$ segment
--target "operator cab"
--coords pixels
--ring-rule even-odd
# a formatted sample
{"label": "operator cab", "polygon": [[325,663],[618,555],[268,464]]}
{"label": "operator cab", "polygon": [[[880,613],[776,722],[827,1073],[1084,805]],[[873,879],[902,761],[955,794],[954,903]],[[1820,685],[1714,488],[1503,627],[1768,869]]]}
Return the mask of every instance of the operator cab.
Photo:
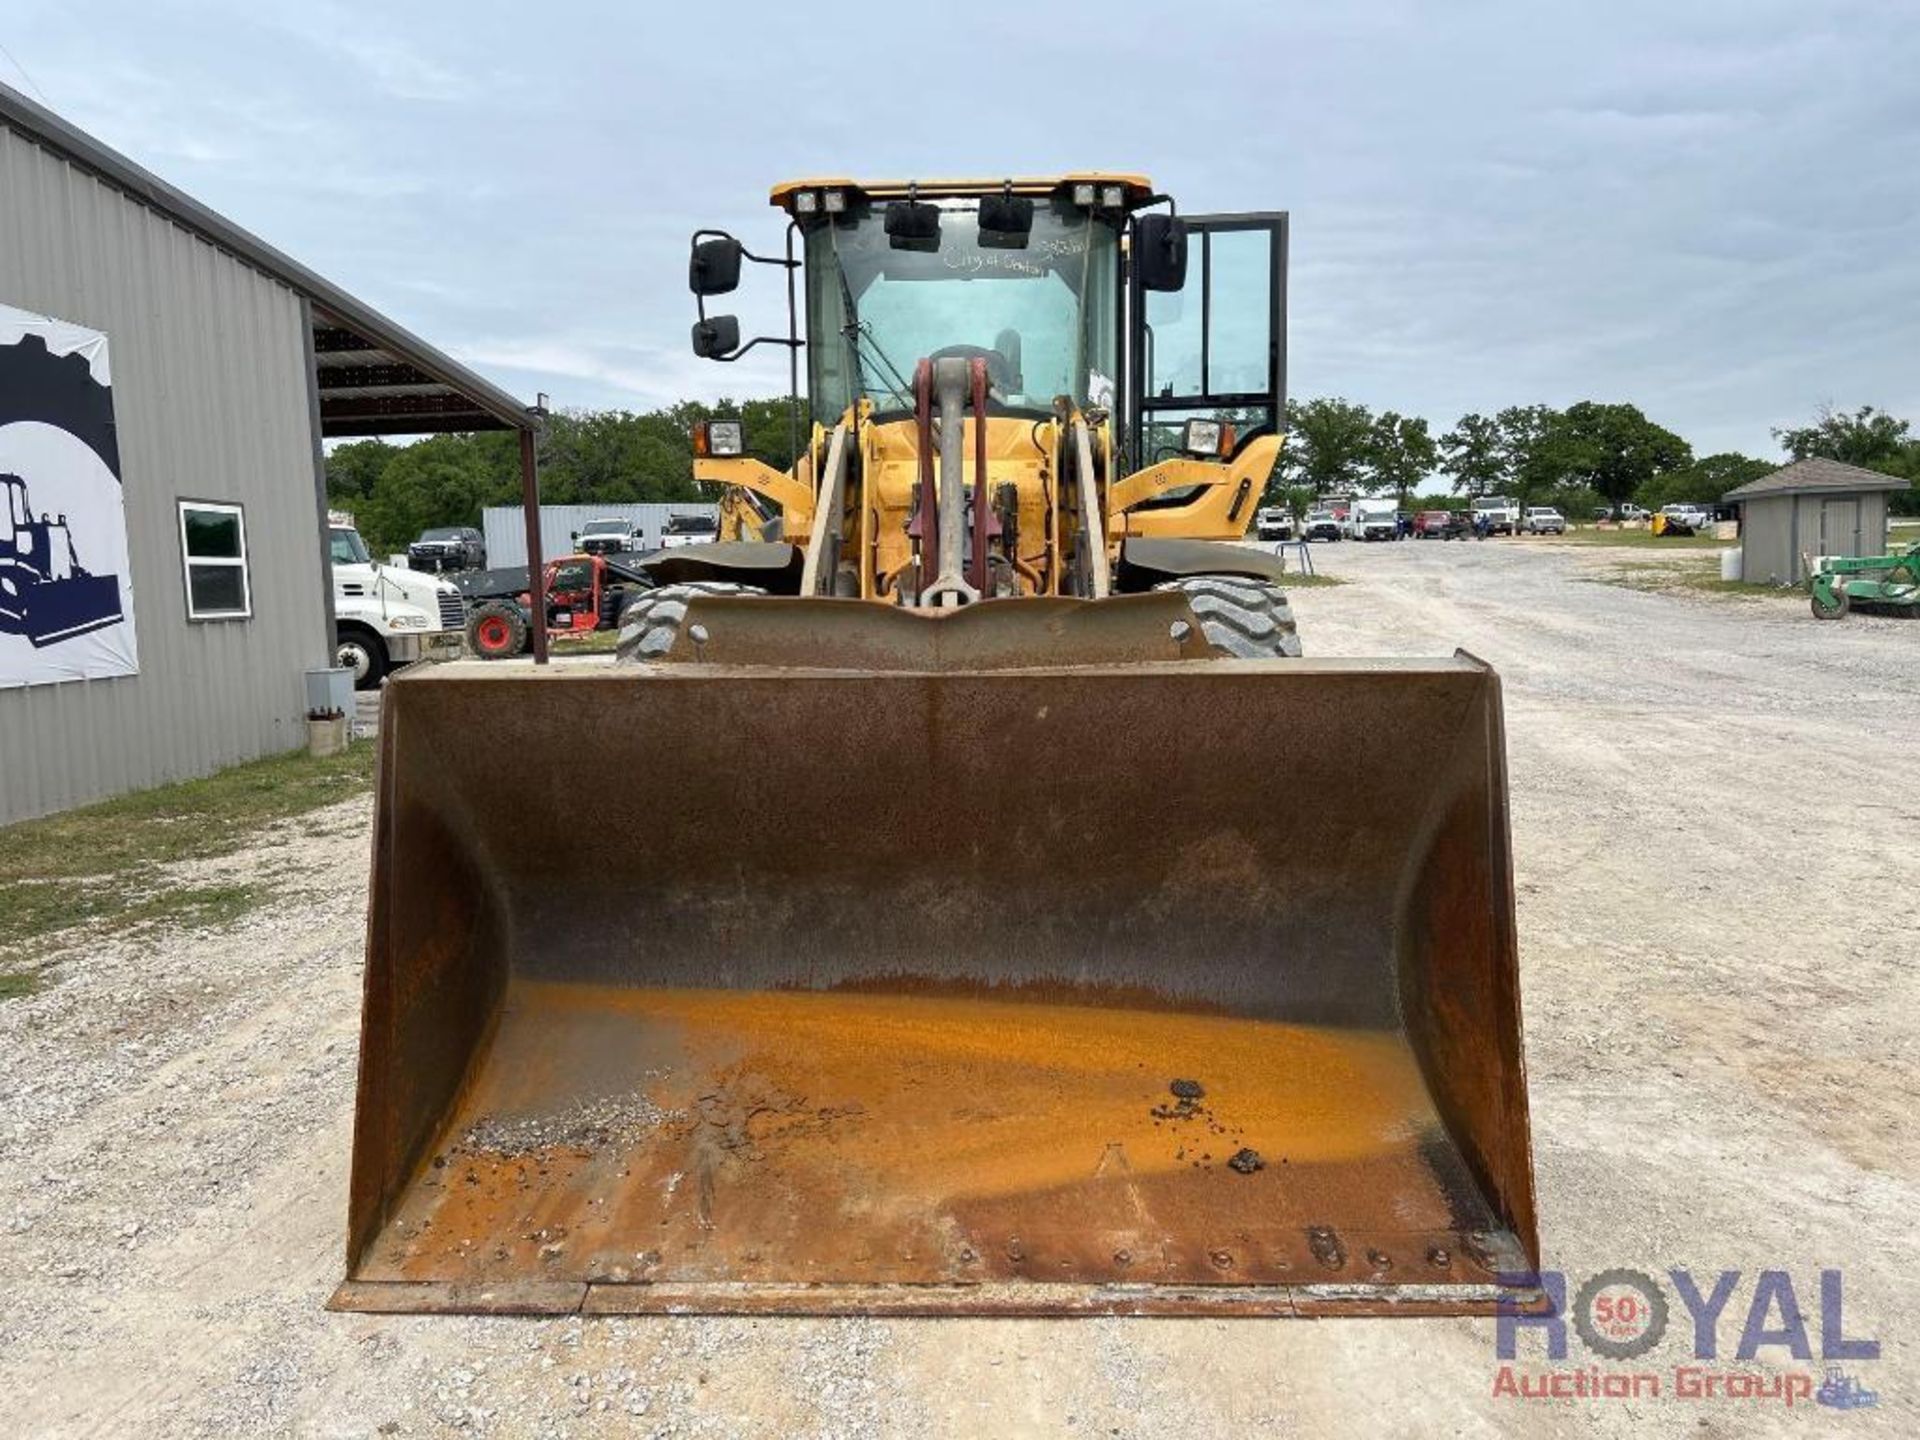
{"label": "operator cab", "polygon": [[[699,309],[692,347],[701,357],[731,362],[764,343],[789,349],[797,393],[800,351],[805,351],[807,407],[814,422],[830,428],[859,400],[869,401],[875,421],[898,419],[914,411],[913,374],[921,358],[985,360],[991,414],[1047,419],[1062,398],[1078,410],[1113,414],[1134,468],[1188,449],[1187,421],[1228,422],[1237,445],[1280,427],[1284,389],[1285,214],[1181,217],[1144,176],[1093,172],[1054,177],[911,182],[808,179],[775,186],[770,200],[791,218],[783,256],[754,254],[725,232],[703,230],[694,235],[689,276]],[[705,301],[738,288],[744,261],[788,270],[789,332],[742,339],[738,317],[707,314]]]}

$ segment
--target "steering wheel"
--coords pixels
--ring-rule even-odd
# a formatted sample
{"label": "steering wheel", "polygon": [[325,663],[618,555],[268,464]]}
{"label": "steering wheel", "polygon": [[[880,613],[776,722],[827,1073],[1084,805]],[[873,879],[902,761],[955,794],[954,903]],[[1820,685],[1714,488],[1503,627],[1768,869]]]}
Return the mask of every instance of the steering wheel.
{"label": "steering wheel", "polygon": [[1010,357],[998,349],[965,344],[955,344],[936,350],[928,357],[933,360],[950,358],[970,360],[980,358],[986,361],[990,385],[1004,394],[1018,391],[1021,386],[1020,377]]}

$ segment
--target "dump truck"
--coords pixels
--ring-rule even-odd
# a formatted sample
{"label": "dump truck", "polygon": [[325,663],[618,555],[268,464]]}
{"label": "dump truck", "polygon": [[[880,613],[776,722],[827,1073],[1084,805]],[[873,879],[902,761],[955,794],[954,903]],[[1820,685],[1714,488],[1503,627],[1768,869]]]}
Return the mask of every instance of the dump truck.
{"label": "dump truck", "polygon": [[[716,230],[693,237],[694,351],[722,363],[771,343],[791,358],[794,462],[783,471],[742,453],[735,421],[694,428],[695,477],[721,491],[721,538],[646,561],[654,586],[628,605],[616,663],[545,668],[461,662],[395,678],[384,698],[345,1276],[335,1309],[403,1312],[1378,1315],[1473,1313],[1543,1304],[1522,1052],[1500,683],[1466,653],[1425,661],[1303,658],[1276,557],[1237,544],[1279,452],[1284,411],[1285,215],[1182,215],[1143,176],[1098,173],[975,181],[797,181],[774,189],[786,240],[755,251]],[[787,324],[753,336],[708,304],[764,267],[788,298]]]}

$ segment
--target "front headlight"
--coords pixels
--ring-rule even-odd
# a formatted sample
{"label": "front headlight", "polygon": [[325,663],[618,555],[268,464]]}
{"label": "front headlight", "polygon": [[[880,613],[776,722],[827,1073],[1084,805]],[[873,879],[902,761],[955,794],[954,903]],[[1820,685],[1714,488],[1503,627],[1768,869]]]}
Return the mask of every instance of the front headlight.
{"label": "front headlight", "polygon": [[1186,422],[1182,447],[1187,453],[1198,456],[1211,456],[1220,454],[1224,422],[1207,419],[1191,419]]}
{"label": "front headlight", "polygon": [[399,615],[391,618],[391,626],[396,629],[423,629],[428,628],[429,622],[426,617],[414,615]]}
{"label": "front headlight", "polygon": [[709,453],[716,458],[740,456],[743,452],[743,424],[737,420],[712,420],[707,423]]}

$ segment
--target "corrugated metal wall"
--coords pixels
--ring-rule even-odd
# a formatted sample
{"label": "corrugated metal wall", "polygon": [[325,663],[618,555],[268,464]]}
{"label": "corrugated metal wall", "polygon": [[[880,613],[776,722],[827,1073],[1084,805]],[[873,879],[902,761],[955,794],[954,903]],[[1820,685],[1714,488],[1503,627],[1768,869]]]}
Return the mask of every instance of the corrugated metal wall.
{"label": "corrugated metal wall", "polygon": [[1888,497],[1885,492],[1867,491],[1764,496],[1743,502],[1741,532],[1743,579],[1758,583],[1799,583],[1804,577],[1803,555],[1875,555],[1887,552]]}
{"label": "corrugated metal wall", "polygon": [[[305,743],[303,670],[330,661],[318,527],[301,298],[4,126],[0,126],[0,301],[107,332],[128,525],[140,671],[136,677],[0,690],[0,824],[179,778]],[[187,622],[176,506],[178,498],[219,500],[245,506],[254,614],[250,621]]]}
{"label": "corrugated metal wall", "polygon": [[[541,545],[547,559],[573,552],[573,535],[592,520],[615,517],[640,524],[646,530],[646,549],[658,548],[667,517],[674,514],[718,515],[717,505],[696,503],[649,504],[637,503],[591,506],[569,505],[541,507]],[[490,567],[518,566],[526,563],[525,522],[522,507],[491,507],[483,512],[483,528]]]}
{"label": "corrugated metal wall", "polygon": [[1793,496],[1762,497],[1742,501],[1740,525],[1742,579],[1754,583],[1788,583],[1797,576],[1790,540]]}

